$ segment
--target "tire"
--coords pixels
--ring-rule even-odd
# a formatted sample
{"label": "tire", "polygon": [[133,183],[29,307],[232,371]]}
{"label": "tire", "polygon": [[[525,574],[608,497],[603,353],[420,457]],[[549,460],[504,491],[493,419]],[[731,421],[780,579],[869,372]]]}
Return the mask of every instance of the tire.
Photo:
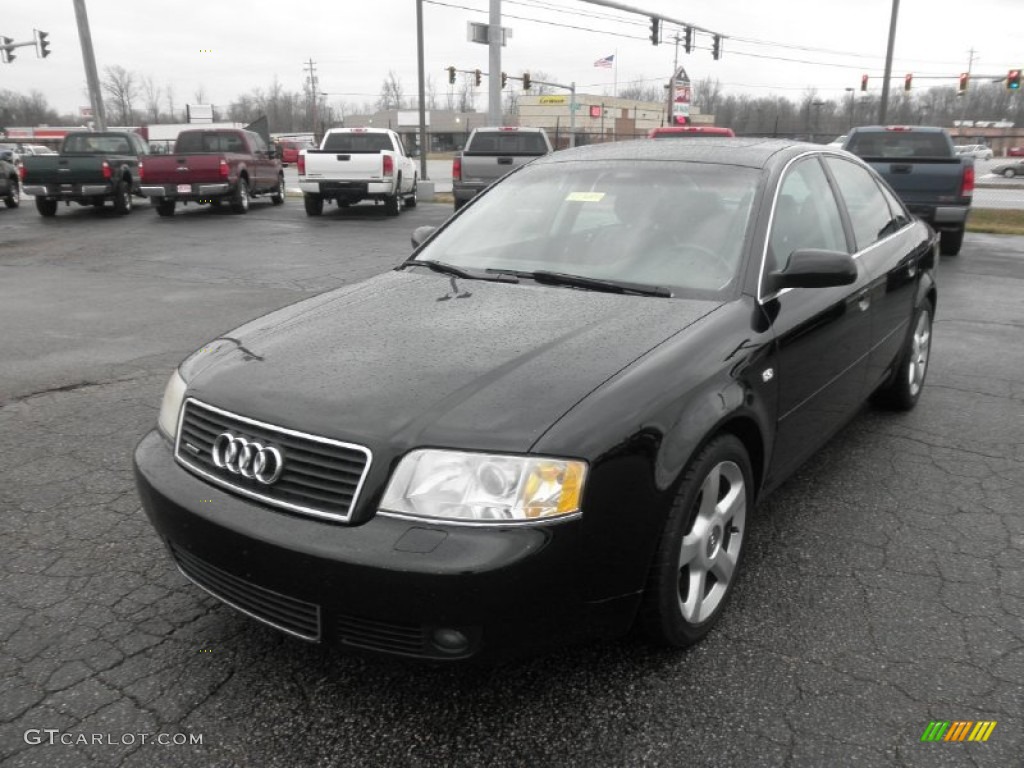
{"label": "tire", "polygon": [[410,194],[405,199],[404,204],[406,208],[413,208],[417,207],[418,201],[417,188],[418,190],[418,177],[414,177],[414,183]]}
{"label": "tire", "polygon": [[454,212],[459,211],[466,203],[466,201],[461,200],[455,197],[454,202]]}
{"label": "tire", "polygon": [[132,192],[130,183],[122,179],[115,185],[113,201],[115,211],[122,216],[131,213],[133,206]]}
{"label": "tire", "polygon": [[1003,171],[1004,178],[1014,178],[1016,175],[1016,171],[1012,168],[1008,168]]}
{"label": "tire", "polygon": [[731,593],[741,566],[742,547],[753,496],[753,476],[747,452],[740,440],[731,434],[722,434],[710,441],[688,464],[664,528],[649,575],[639,617],[641,627],[652,641],[660,645],[681,648],[697,643],[710,631],[721,615]]}
{"label": "tire", "polygon": [[10,192],[3,200],[6,207],[10,209],[19,207],[20,203],[20,191],[19,182],[16,177],[9,178]]}
{"label": "tire", "polygon": [[943,230],[941,233],[940,250],[942,255],[955,256],[959,254],[964,236],[965,228],[960,228],[955,230]]}
{"label": "tire", "polygon": [[166,200],[162,199],[157,202],[156,209],[159,216],[164,217],[170,217],[174,215],[176,205],[176,201],[172,200]]}
{"label": "tire", "polygon": [[278,184],[275,190],[271,195],[271,201],[273,205],[282,205],[285,201],[285,181],[283,173],[278,176]]}
{"label": "tire", "polygon": [[48,200],[44,198],[36,197],[35,200],[36,207],[39,214],[44,217],[51,217],[55,216],[57,212],[58,204],[56,200]]}
{"label": "tire", "polygon": [[898,410],[909,411],[916,406],[925,382],[930,354],[933,308],[930,302],[925,302],[923,306],[919,307],[912,318],[911,331],[905,344],[892,379],[881,389],[877,391],[874,400],[877,404]]}
{"label": "tire", "polygon": [[304,205],[307,216],[318,216],[322,215],[324,203],[323,197],[321,195],[311,194],[304,194],[303,198],[304,202]]}
{"label": "tire", "polygon": [[231,199],[231,210],[236,214],[243,215],[248,212],[250,204],[250,194],[247,180],[244,176],[240,177],[234,193]]}
{"label": "tire", "polygon": [[401,181],[401,177],[397,177],[396,184],[395,193],[391,195],[386,196],[385,201],[385,214],[388,216],[398,216],[401,208],[400,201],[401,197],[400,193]]}

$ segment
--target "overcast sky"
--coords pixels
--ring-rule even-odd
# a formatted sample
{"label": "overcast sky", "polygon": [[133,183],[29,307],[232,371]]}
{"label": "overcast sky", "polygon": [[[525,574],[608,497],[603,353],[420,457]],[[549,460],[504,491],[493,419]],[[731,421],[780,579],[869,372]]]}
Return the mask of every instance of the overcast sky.
{"label": "overcast sky", "polygon": [[[119,65],[173,87],[178,110],[202,87],[209,102],[226,107],[238,94],[267,86],[276,76],[284,87],[299,91],[308,59],[316,62],[320,90],[330,94],[330,102],[373,102],[389,69],[396,72],[408,96],[416,92],[415,0],[306,0],[302,2],[248,2],[241,0],[176,0],[167,4],[133,0],[86,0],[98,67]],[[723,58],[712,60],[709,37],[698,33],[695,52],[679,55],[691,78],[718,77],[726,93],[776,94],[798,99],[811,87],[823,98],[843,96],[845,87],[859,87],[862,72],[871,75],[870,89],[880,90],[892,0],[629,0],[627,4],[722,33]],[[503,24],[514,32],[503,53],[502,68],[511,75],[542,71],[562,82],[575,81],[580,92],[600,93],[639,78],[667,80],[673,66],[674,46],[667,42],[655,48],[649,41],[648,19],[573,0],[502,0]],[[955,84],[974,48],[974,73],[1004,77],[1008,69],[1024,66],[1024,0],[902,0],[897,30],[893,88],[902,88],[904,73],[915,73],[915,87]],[[31,39],[34,27],[50,32],[51,56],[41,61],[31,48],[18,49],[16,62],[0,65],[0,88],[23,92],[38,88],[62,113],[86,104],[84,68],[72,0],[2,1],[0,34],[21,41]],[[426,71],[433,76],[441,93],[448,87],[445,67],[488,70],[487,46],[467,42],[467,21],[486,22],[489,0],[425,0]],[[614,70],[593,67],[596,59],[615,54],[619,65]],[[486,82],[476,104],[486,110]],[[666,42],[678,28],[667,24],[664,35]]]}

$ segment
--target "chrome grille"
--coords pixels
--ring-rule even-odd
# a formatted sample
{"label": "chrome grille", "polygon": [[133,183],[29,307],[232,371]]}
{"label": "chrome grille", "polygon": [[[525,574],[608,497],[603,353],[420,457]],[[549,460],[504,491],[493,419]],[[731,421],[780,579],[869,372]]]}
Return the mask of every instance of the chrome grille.
{"label": "chrome grille", "polygon": [[[317,517],[347,521],[361,489],[372,458],[368,448],[279,427],[244,417],[188,398],[182,411],[175,451],[176,458],[182,465],[212,482],[268,504]],[[278,480],[267,486],[253,478],[246,478],[214,463],[212,449],[217,436],[225,432],[276,447],[283,455],[283,471]]]}
{"label": "chrome grille", "polygon": [[185,576],[212,595],[234,608],[256,619],[288,633],[310,641],[319,641],[321,637],[320,606],[258,586],[218,568],[172,544],[170,550],[179,568]]}

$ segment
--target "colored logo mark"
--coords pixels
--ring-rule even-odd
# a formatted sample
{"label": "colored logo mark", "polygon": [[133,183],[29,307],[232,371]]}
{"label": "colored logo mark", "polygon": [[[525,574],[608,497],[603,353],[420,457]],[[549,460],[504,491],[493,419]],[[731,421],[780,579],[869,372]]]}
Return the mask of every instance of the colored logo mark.
{"label": "colored logo mark", "polygon": [[953,742],[973,741],[978,742],[983,742],[988,740],[997,724],[997,721],[931,721],[926,728],[921,736],[920,741],[925,742],[936,742],[940,741]]}

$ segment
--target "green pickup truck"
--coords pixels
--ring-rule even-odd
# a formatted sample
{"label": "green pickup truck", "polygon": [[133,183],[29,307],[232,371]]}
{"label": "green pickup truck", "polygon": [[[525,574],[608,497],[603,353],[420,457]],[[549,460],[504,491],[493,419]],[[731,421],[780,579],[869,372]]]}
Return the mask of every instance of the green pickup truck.
{"label": "green pickup truck", "polygon": [[148,144],[139,135],[128,132],[73,132],[66,136],[58,155],[25,156],[21,170],[22,186],[25,194],[34,196],[37,210],[41,216],[51,217],[56,214],[59,201],[100,208],[109,200],[119,214],[129,214],[133,207],[133,196],[139,194],[139,167],[141,159],[149,154]]}

